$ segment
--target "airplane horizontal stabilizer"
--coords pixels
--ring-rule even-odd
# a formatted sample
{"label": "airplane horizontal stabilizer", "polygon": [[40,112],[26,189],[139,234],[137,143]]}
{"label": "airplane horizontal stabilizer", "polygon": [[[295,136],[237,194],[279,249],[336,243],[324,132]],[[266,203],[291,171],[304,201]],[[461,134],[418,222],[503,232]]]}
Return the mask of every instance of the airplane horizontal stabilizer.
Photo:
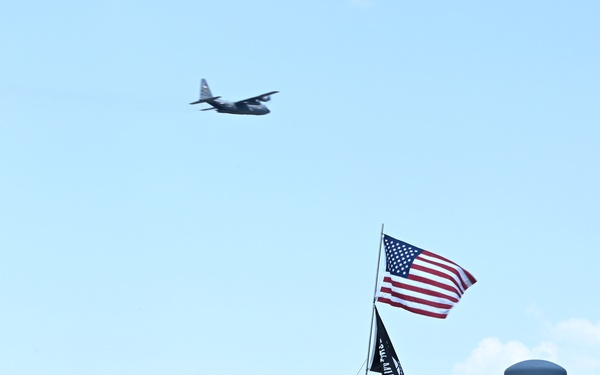
{"label": "airplane horizontal stabilizer", "polygon": [[190,105],[203,103],[206,102],[207,102],[221,98],[221,96],[214,96],[216,97],[203,98],[191,103],[190,104]]}

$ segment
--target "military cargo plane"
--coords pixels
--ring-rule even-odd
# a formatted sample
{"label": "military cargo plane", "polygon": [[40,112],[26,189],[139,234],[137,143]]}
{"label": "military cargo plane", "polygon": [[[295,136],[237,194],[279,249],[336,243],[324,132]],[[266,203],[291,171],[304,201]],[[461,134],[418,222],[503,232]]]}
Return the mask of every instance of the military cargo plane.
{"label": "military cargo plane", "polygon": [[207,103],[213,107],[211,108],[202,109],[202,111],[215,110],[220,113],[225,113],[243,115],[264,115],[269,113],[271,111],[261,102],[265,102],[269,101],[272,94],[278,93],[278,91],[273,91],[246,99],[234,102],[223,100],[219,98],[222,96],[213,96],[205,79],[201,79],[200,95],[200,99],[194,102],[190,103],[191,105],[203,103]]}

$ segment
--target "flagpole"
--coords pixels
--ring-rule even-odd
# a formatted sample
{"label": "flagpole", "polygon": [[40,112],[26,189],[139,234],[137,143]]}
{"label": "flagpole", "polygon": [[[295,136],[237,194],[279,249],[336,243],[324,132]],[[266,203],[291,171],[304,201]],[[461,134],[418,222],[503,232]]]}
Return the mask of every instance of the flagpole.
{"label": "flagpole", "polygon": [[377,290],[379,276],[380,263],[382,244],[383,240],[384,224],[382,224],[381,229],[379,249],[375,285],[373,298],[372,303],[372,315],[370,329],[369,341],[367,359],[367,363],[365,371],[365,375],[368,375],[369,368],[370,364],[369,362],[371,354],[371,345],[372,341],[373,325],[375,310],[375,306]]}

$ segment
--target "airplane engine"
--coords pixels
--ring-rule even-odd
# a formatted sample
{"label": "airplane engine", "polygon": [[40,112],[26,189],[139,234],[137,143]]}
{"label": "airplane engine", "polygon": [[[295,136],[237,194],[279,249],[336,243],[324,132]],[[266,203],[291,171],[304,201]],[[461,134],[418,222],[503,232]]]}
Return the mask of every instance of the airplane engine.
{"label": "airplane engine", "polygon": [[262,96],[259,100],[263,102],[271,101],[269,100],[271,99],[270,96]]}

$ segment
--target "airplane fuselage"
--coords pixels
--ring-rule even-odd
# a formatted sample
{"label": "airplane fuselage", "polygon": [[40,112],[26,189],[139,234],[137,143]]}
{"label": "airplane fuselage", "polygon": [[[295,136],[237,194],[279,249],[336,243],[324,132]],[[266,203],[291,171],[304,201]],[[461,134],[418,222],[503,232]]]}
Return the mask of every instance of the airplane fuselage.
{"label": "airplane fuselage", "polygon": [[264,115],[270,113],[270,110],[264,105],[260,103],[256,104],[244,103],[236,103],[228,101],[218,99],[213,101],[209,102],[216,110],[217,112],[222,113],[234,114],[245,115]]}

